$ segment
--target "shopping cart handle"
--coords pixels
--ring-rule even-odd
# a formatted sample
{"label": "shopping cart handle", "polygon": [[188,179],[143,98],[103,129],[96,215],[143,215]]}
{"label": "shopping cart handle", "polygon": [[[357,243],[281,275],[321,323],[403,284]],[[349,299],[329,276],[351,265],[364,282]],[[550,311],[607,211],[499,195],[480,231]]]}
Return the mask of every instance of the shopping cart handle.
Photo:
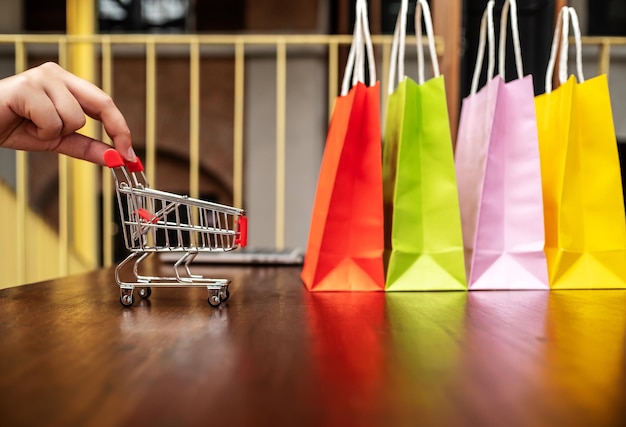
{"label": "shopping cart handle", "polygon": [[158,222],[158,217],[154,217],[156,216],[150,214],[146,209],[140,208],[134,211],[134,213],[142,220],[147,223],[152,223],[154,224]]}
{"label": "shopping cart handle", "polygon": [[246,247],[248,238],[247,239],[248,229],[248,220],[246,216],[240,216],[238,219],[238,235],[235,239],[235,243],[241,247]]}
{"label": "shopping cart handle", "polygon": [[144,168],[141,161],[138,156],[135,161],[130,161],[123,159],[121,155],[114,149],[112,148],[105,151],[104,158],[106,165],[110,168],[114,168],[119,167],[126,166],[129,172],[134,173],[139,172],[143,172]]}
{"label": "shopping cart handle", "polygon": [[128,170],[133,173],[139,172],[143,172],[144,168],[142,163],[138,156],[137,158],[136,156],[136,160],[133,162],[127,160],[126,159],[125,164]]}
{"label": "shopping cart handle", "polygon": [[124,166],[125,162],[121,155],[116,150],[111,148],[105,151],[104,158],[106,165],[111,169]]}

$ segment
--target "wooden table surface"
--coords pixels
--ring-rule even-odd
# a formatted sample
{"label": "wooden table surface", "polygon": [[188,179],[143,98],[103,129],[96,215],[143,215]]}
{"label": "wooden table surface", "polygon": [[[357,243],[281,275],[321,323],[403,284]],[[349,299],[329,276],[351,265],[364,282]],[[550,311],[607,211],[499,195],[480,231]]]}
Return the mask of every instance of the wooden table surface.
{"label": "wooden table surface", "polygon": [[218,309],[208,306],[205,288],[154,289],[149,300],[139,300],[130,309],[120,306],[118,289],[110,269],[0,291],[0,426],[353,426],[626,426],[626,291],[555,291],[403,293],[307,293],[299,279],[299,267],[244,267],[206,273],[232,278],[231,298]]}

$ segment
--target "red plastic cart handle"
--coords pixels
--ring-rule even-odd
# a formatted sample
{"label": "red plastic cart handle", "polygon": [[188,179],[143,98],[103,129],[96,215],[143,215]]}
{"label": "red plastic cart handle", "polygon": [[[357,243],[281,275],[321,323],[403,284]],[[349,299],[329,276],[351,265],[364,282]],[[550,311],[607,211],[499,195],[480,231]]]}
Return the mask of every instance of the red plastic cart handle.
{"label": "red plastic cart handle", "polygon": [[114,149],[112,148],[107,150],[104,155],[104,159],[106,164],[109,168],[114,168],[119,167],[126,166],[129,172],[134,173],[139,172],[143,172],[144,168],[141,161],[138,156],[135,161],[132,162],[127,160],[124,160],[120,154]]}
{"label": "red plastic cart handle", "polygon": [[246,216],[241,216],[238,220],[238,235],[235,239],[234,243],[237,244],[241,247],[246,247],[247,245],[248,220]]}
{"label": "red plastic cart handle", "polygon": [[137,158],[136,156],[136,160],[133,162],[127,160],[126,159],[125,164],[128,170],[133,173],[139,172],[143,172],[144,168],[142,163],[138,156]]}
{"label": "red plastic cart handle", "polygon": [[147,223],[153,223],[153,224],[158,222],[158,218],[150,214],[146,209],[140,208],[134,211],[134,213],[142,220]]}
{"label": "red plastic cart handle", "polygon": [[114,149],[107,149],[104,155],[104,159],[107,166],[112,169],[115,168],[124,166],[125,164],[124,160],[120,154]]}

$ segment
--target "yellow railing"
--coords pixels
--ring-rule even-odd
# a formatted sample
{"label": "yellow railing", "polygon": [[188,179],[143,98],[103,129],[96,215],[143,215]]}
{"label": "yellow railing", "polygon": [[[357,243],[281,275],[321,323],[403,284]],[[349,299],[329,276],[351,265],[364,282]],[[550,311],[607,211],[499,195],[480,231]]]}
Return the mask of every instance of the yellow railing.
{"label": "yellow railing", "polygon": [[[146,78],[145,121],[145,166],[150,181],[155,182],[157,145],[156,124],[156,84],[158,47],[168,46],[182,54],[188,54],[190,69],[189,105],[190,111],[189,134],[189,192],[192,197],[199,197],[199,143],[200,139],[199,114],[201,76],[199,70],[200,58],[216,50],[221,56],[228,55],[234,60],[233,163],[233,205],[245,208],[244,191],[244,123],[245,67],[247,53],[260,49],[275,55],[276,71],[276,116],[275,231],[275,246],[278,250],[285,245],[285,152],[286,138],[285,134],[287,105],[286,88],[286,71],[290,48],[297,46],[311,46],[325,50],[328,78],[327,94],[329,115],[332,110],[342,72],[340,50],[351,42],[350,35],[163,35],[99,35],[79,36],[43,35],[0,35],[0,56],[8,60],[12,53],[15,73],[26,69],[30,48],[45,45],[48,50],[55,50],[60,65],[68,64],[71,45],[79,43],[91,43],[99,54],[94,60],[100,68],[101,81],[95,82],[114,97],[112,91],[115,75],[111,68],[115,57],[114,46],[133,46],[142,48],[133,50],[134,55],[145,55]],[[82,197],[96,197],[96,194],[71,194],[71,165],[65,157],[59,156],[59,213],[58,266],[52,276],[74,273],[75,265],[70,259],[72,252],[71,243],[73,234],[72,201]],[[28,153],[18,152],[16,156],[16,180],[15,244],[9,248],[15,253],[16,284],[34,280],[27,275],[29,249],[27,245],[28,176]],[[109,170],[103,170],[102,178],[103,206],[101,217],[104,237],[102,242],[86,242],[86,247],[94,247],[102,251],[103,265],[110,265],[114,262],[112,237],[113,233],[113,191]],[[626,45],[626,38],[584,37],[583,44],[599,46],[598,63],[600,72],[608,72],[611,45]],[[377,49],[378,66],[382,89],[387,86],[390,53],[392,40],[390,36],[374,35],[372,40]],[[440,56],[445,52],[442,40],[437,38],[437,49]],[[386,90],[381,90],[381,106],[386,105]],[[93,227],[100,227],[99,219],[92,217]],[[0,199],[0,206],[8,205]],[[410,36],[406,42],[415,42]],[[87,264],[85,268],[97,267]]]}
{"label": "yellow railing", "polygon": [[[626,46],[626,37],[616,37],[588,36],[586,37],[582,37],[582,41],[583,45],[592,46],[597,46],[599,50],[598,55],[598,70],[599,74],[609,74],[611,54],[611,46]],[[573,45],[573,40],[569,43]]]}
{"label": "yellow railing", "polygon": [[[14,53],[15,73],[24,70],[28,62],[30,48],[56,51],[58,61],[63,67],[69,63],[72,45],[90,43],[99,52],[98,59],[102,80],[96,83],[115,98],[112,89],[115,76],[112,70],[115,46],[140,47],[132,52],[136,55],[145,55],[146,78],[145,121],[145,155],[144,162],[149,180],[155,183],[157,146],[156,123],[156,103],[157,47],[169,46],[180,54],[188,52],[190,73],[189,102],[190,113],[189,132],[189,195],[199,197],[199,130],[200,58],[215,49],[221,56],[230,55],[234,61],[233,180],[233,205],[245,206],[243,186],[244,164],[244,117],[245,65],[247,51],[275,51],[276,73],[276,103],[275,246],[279,250],[285,245],[285,191],[286,113],[288,108],[286,93],[286,71],[290,47],[305,46],[325,49],[327,53],[328,84],[327,93],[329,115],[338,92],[339,81],[342,73],[340,69],[340,47],[349,45],[352,36],[346,35],[138,35],[59,35],[41,34],[37,35],[0,35],[0,49]],[[71,176],[72,163],[62,156],[59,160],[59,230],[58,249],[59,259],[56,275],[73,274],[70,259],[74,220],[72,202],[82,197],[96,197],[95,193],[72,194],[70,182],[77,178]],[[17,284],[32,280],[28,275],[28,236],[25,212],[28,208],[28,153],[18,152],[16,156],[17,208],[15,229],[16,243],[15,248],[17,276]],[[102,182],[103,201],[102,222],[103,242],[84,242],[85,246],[101,248],[104,266],[113,263],[113,215],[113,190],[109,172],[103,169]],[[372,40],[377,48],[382,87],[386,87],[392,36],[373,35]],[[439,56],[443,53],[443,42],[438,38],[436,44]],[[407,37],[407,43],[414,42],[414,37]],[[385,106],[386,91],[381,95]],[[96,217],[92,227],[99,227]],[[97,267],[86,264],[86,268]],[[11,54],[5,52],[5,59]]]}

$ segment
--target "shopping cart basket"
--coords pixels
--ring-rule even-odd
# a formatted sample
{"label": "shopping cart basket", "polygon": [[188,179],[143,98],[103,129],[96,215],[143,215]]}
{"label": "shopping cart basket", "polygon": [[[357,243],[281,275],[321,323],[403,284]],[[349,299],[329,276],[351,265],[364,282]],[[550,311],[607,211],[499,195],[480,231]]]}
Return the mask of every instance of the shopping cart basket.
{"label": "shopping cart basket", "polygon": [[[125,306],[131,306],[134,301],[133,291],[137,286],[139,297],[146,298],[150,296],[152,287],[185,287],[189,286],[206,287],[209,293],[208,301],[211,306],[218,306],[229,298],[228,279],[207,278],[190,273],[190,264],[199,252],[223,252],[246,246],[247,242],[247,219],[243,210],[220,204],[205,201],[149,188],[142,163],[138,158],[135,162],[126,162],[116,150],[110,148],[105,154],[105,162],[113,173],[125,244],[130,253],[115,269],[115,278],[120,288],[120,303]],[[174,262],[171,276],[152,276],[140,274],[139,264],[149,255],[158,252],[181,253],[180,257]],[[134,281],[125,281],[121,279],[121,269],[133,260]]]}

